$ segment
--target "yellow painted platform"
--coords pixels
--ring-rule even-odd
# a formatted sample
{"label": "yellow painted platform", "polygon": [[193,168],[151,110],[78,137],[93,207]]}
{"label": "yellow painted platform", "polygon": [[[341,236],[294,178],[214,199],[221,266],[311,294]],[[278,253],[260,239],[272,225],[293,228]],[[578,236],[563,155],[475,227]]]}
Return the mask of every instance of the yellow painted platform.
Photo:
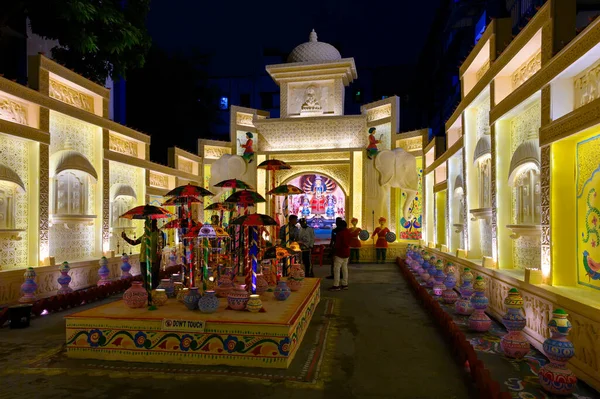
{"label": "yellow painted platform", "polygon": [[320,279],[306,277],[302,288],[297,292],[292,292],[287,301],[277,301],[270,292],[262,295],[264,313],[252,313],[245,311],[226,310],[226,299],[220,299],[221,305],[217,313],[207,314],[188,310],[184,305],[172,299],[157,310],[129,309],[122,300],[70,315],[66,317],[66,337],[68,357],[141,362],[157,362],[199,364],[213,364],[254,367],[287,368],[293,359],[320,299]]}

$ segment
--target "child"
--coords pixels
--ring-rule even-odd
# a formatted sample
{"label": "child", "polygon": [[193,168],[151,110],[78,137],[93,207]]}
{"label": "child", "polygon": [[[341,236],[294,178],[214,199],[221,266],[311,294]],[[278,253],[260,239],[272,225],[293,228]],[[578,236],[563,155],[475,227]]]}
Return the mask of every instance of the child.
{"label": "child", "polygon": [[[347,223],[342,219],[337,225],[337,231],[335,239],[334,258],[333,264],[334,266],[334,285],[328,290],[333,291],[348,290],[348,270],[347,266],[350,255],[350,248],[351,238],[349,230],[347,228]],[[341,282],[340,281],[340,272],[343,274]]]}

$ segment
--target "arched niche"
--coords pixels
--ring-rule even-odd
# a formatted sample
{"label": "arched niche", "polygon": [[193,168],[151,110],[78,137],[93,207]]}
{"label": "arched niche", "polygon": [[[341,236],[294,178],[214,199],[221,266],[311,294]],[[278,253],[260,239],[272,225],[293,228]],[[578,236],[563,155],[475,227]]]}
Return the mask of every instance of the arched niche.
{"label": "arched niche", "polygon": [[129,185],[121,183],[115,183],[110,188],[111,223],[112,228],[128,229],[133,227],[131,219],[120,218],[120,216],[135,206],[137,199],[137,195],[134,189]]}
{"label": "arched niche", "polygon": [[16,209],[17,195],[25,192],[25,185],[17,173],[5,165],[0,164],[0,236],[6,236],[12,239],[19,240],[18,232],[25,230],[22,229],[16,229]]}
{"label": "arched niche", "polygon": [[491,208],[491,144],[489,136],[485,135],[478,140],[474,153],[474,162],[477,169],[479,190],[478,194],[479,208]]}
{"label": "arched niche", "polygon": [[50,160],[50,187],[51,191],[50,195],[51,201],[50,209],[51,213],[51,219],[53,223],[61,223],[90,224],[95,217],[88,208],[88,200],[93,191],[92,185],[96,183],[98,176],[96,170],[87,158],[82,154],[74,150],[60,150],[51,155]]}

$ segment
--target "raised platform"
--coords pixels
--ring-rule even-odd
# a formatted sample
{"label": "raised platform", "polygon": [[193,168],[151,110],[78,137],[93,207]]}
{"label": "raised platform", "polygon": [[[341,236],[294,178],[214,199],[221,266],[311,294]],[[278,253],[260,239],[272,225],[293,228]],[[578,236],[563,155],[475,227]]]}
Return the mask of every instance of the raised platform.
{"label": "raised platform", "polygon": [[265,312],[255,313],[226,310],[226,299],[220,299],[221,305],[217,313],[207,314],[187,310],[184,305],[172,299],[158,310],[130,309],[121,300],[66,317],[66,341],[67,355],[72,358],[189,364],[223,365],[272,368],[287,368],[293,359],[320,300],[320,279],[306,277],[302,288],[297,292],[293,292],[285,302],[277,301],[270,292],[261,296]]}

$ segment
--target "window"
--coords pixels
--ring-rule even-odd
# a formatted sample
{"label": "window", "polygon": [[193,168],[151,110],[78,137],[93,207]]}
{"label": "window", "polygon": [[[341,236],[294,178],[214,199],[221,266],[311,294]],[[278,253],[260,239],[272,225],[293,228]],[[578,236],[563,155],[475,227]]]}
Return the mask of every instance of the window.
{"label": "window", "polygon": [[220,99],[219,108],[222,110],[228,110],[229,108],[229,98],[225,96],[222,96]]}
{"label": "window", "polygon": [[516,202],[515,217],[517,224],[539,224],[541,220],[541,190],[538,171],[534,169],[528,169],[519,174],[515,183],[515,196]]}
{"label": "window", "polygon": [[11,184],[0,182],[0,229],[15,229],[15,190]]}
{"label": "window", "polygon": [[240,95],[240,105],[243,107],[251,107],[251,97],[249,93],[244,93]]}
{"label": "window", "polygon": [[85,173],[76,171],[66,171],[58,174],[55,180],[55,191],[54,214],[73,215],[85,215],[87,210],[88,188],[88,177]]}
{"label": "window", "polygon": [[270,109],[274,108],[273,97],[273,93],[271,92],[262,92],[264,93],[260,93],[261,99],[261,107],[264,109]]}
{"label": "window", "polygon": [[491,207],[491,156],[487,156],[479,161],[479,204],[480,208],[487,208]]}

